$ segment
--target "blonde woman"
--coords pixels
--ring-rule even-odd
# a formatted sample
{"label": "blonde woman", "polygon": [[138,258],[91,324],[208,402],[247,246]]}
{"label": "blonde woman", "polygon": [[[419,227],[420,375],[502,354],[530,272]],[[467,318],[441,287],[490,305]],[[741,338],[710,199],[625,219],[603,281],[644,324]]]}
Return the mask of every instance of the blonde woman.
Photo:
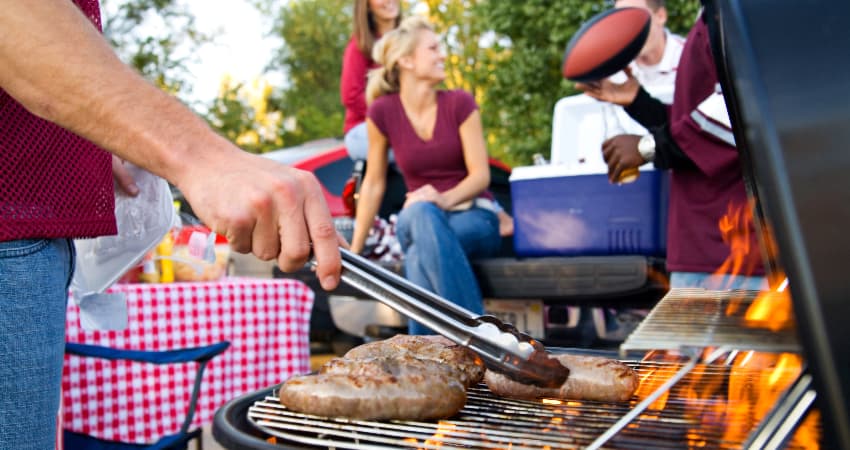
{"label": "blonde woman", "polygon": [[[381,66],[371,72],[366,93],[369,106],[366,120],[369,146],[366,172],[362,185],[351,249],[360,253],[384,193],[389,149],[393,147],[396,162],[404,177],[408,192],[405,204],[399,215],[396,231],[405,256],[405,274],[410,281],[478,314],[484,313],[481,295],[468,258],[493,256],[500,247],[499,224],[491,194],[486,190],[490,180],[488,159],[478,107],[470,94],[460,90],[438,90],[437,86],[445,79],[444,55],[438,38],[429,23],[421,17],[410,17],[376,43],[372,58]],[[410,322],[410,334],[424,334],[430,331],[418,323]]]}

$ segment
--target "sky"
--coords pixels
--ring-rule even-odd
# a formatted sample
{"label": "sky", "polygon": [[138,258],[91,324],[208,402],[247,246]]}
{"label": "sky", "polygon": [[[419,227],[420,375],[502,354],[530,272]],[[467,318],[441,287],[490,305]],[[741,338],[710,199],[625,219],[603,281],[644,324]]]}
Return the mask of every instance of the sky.
{"label": "sky", "polygon": [[[203,46],[198,53],[199,62],[190,64],[189,68],[194,78],[194,84],[191,98],[198,101],[208,102],[216,97],[222,77],[227,73],[236,81],[250,82],[260,75],[274,48],[280,44],[279,40],[264,38],[271,25],[270,21],[263,17],[247,0],[184,0],[196,17],[196,25],[199,31],[210,33],[216,30],[222,31],[216,38],[216,43]],[[273,83],[278,86],[281,82],[277,80]],[[274,75],[269,78],[274,80]]]}

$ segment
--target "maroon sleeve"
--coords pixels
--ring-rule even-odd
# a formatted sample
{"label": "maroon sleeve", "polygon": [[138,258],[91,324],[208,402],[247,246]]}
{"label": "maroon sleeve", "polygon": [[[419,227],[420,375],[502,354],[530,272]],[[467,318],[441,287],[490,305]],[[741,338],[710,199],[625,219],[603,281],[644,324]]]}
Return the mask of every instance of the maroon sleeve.
{"label": "maroon sleeve", "polygon": [[376,98],[368,108],[368,116],[385,137],[389,138],[387,118],[392,115],[388,113],[388,109],[392,106],[387,95]]}
{"label": "maroon sleeve", "polygon": [[365,92],[368,70],[371,65],[371,61],[360,51],[356,43],[356,39],[352,37],[347,46],[344,53],[340,86],[341,101],[347,110],[351,111],[353,117],[365,118],[367,106],[366,105]]}
{"label": "maroon sleeve", "polygon": [[459,127],[472,113],[478,109],[478,106],[471,94],[463,90],[455,90],[451,92],[454,108],[453,108],[457,123]]}
{"label": "maroon sleeve", "polygon": [[735,147],[702,130],[693,118],[691,114],[706,97],[714,92],[714,86],[718,81],[706,25],[701,19],[696,22],[688,36],[678,70],[675,99],[670,111],[670,134],[682,150],[701,172],[709,176],[720,176],[728,172],[730,167],[739,167],[739,154]]}

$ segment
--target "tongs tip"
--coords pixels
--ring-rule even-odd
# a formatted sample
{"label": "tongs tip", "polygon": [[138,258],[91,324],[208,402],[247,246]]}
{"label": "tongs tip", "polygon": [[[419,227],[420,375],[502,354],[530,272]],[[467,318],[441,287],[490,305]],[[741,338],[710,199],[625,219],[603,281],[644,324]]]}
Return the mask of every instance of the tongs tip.
{"label": "tongs tip", "polygon": [[484,315],[477,318],[481,338],[497,343],[499,347],[509,352],[504,353],[500,361],[493,361],[490,365],[491,369],[501,373],[518,382],[544,387],[557,387],[564,383],[569,374],[569,369],[563,366],[558,360],[551,358],[542,343],[528,335],[519,331],[512,324],[503,322],[496,317]]}

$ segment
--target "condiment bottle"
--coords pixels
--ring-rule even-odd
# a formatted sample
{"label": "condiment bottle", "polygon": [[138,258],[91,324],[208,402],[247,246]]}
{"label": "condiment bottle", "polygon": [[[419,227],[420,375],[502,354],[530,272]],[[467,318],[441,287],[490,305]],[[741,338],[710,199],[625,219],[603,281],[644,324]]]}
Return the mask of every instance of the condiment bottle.
{"label": "condiment bottle", "polygon": [[174,282],[174,273],[173,262],[171,258],[173,251],[174,243],[171,231],[169,231],[157,246],[156,250],[159,257],[160,269],[160,276],[159,281],[163,283],[169,283]]}

